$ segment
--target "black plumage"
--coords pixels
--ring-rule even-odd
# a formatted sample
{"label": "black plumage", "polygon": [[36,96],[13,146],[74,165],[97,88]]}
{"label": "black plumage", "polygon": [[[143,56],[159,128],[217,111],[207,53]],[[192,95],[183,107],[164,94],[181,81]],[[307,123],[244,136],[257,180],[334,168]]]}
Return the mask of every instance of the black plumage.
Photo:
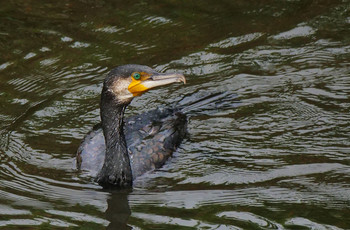
{"label": "black plumage", "polygon": [[[84,138],[77,152],[77,164],[80,169],[89,171],[99,184],[105,188],[112,187],[128,187],[132,185],[133,179],[150,170],[161,167],[172,154],[174,150],[178,147],[186,132],[186,116],[175,109],[158,109],[124,119],[124,111],[134,96],[139,94],[140,89],[145,91],[151,88],[176,82],[185,81],[183,75],[177,74],[161,74],[146,66],[134,65],[128,65],[114,68],[105,79],[101,95],[101,101],[100,105],[101,113],[101,124],[96,125]],[[136,81],[134,76],[140,77],[141,86],[131,87]],[[135,93],[135,89],[139,91]]]}

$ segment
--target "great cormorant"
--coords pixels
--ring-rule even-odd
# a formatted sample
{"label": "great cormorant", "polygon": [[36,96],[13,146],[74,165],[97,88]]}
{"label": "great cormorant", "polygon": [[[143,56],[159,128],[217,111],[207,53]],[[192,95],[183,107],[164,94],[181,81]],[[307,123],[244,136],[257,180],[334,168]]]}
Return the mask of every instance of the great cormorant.
{"label": "great cormorant", "polygon": [[133,179],[150,170],[161,167],[180,143],[184,137],[186,132],[186,119],[185,115],[175,109],[157,109],[138,115],[124,119],[124,112],[127,107],[135,96],[139,96],[150,89],[176,82],[181,82],[186,83],[185,77],[181,74],[173,73],[169,74],[159,73],[149,67],[140,65],[131,64],[114,68],[105,78],[101,95],[100,108],[101,124],[96,125],[84,138],[77,152],[77,164],[79,169],[88,170],[94,176],[96,181],[104,188],[119,187],[128,187],[132,186]]}

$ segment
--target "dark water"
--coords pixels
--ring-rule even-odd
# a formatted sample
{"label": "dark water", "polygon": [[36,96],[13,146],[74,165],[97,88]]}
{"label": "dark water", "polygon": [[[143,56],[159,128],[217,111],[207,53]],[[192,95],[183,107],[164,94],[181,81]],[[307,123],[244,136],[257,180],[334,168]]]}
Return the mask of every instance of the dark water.
{"label": "dark water", "polygon": [[[0,11],[0,226],[5,229],[50,229],[70,227],[80,229],[178,229],[350,229],[350,1],[325,0],[235,1],[222,0],[204,1],[97,1],[91,0],[69,1],[18,0],[1,2]],[[235,106],[205,111],[191,116],[188,129],[191,137],[184,142],[169,162],[161,169],[147,174],[137,180],[132,191],[114,192],[103,191],[90,179],[76,172],[73,164],[75,152],[83,136],[99,119],[98,101],[102,80],[110,68],[125,63],[147,64],[161,71],[177,71],[187,75],[188,84],[171,86],[152,91],[133,101],[127,114],[135,114],[158,106],[192,98],[204,92],[228,91],[238,96],[239,102]]]}

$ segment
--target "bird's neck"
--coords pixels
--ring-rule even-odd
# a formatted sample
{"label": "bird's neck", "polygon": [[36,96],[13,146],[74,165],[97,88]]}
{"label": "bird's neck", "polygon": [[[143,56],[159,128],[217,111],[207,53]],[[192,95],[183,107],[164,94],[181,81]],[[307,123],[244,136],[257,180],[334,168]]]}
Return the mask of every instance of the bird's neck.
{"label": "bird's neck", "polygon": [[124,112],[128,104],[122,104],[117,102],[113,100],[107,100],[102,98],[101,103],[101,116],[103,132],[105,137],[106,148],[104,164],[97,177],[97,180],[100,185],[105,188],[114,187],[130,187],[132,184],[132,173],[131,169],[130,160],[127,148],[123,128],[123,120]]}

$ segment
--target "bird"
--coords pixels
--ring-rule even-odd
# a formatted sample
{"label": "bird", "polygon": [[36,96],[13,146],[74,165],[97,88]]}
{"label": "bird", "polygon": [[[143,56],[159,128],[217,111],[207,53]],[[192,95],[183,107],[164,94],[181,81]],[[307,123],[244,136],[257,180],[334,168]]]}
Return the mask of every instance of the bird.
{"label": "bird", "polygon": [[186,79],[183,74],[175,73],[161,73],[147,66],[135,64],[128,64],[114,68],[109,72],[104,80],[101,93],[100,106],[100,111],[101,123],[97,124],[93,128],[83,139],[76,153],[76,161],[78,169],[88,171],[94,176],[96,182],[105,189],[110,188],[127,188],[132,187],[134,179],[147,172],[159,168],[164,165],[167,160],[177,148],[186,135],[187,123],[186,115],[176,108],[157,108],[144,113],[125,118],[124,113],[126,108],[130,104],[134,97],[140,96],[149,90],[157,87],[179,82],[186,84]]}

